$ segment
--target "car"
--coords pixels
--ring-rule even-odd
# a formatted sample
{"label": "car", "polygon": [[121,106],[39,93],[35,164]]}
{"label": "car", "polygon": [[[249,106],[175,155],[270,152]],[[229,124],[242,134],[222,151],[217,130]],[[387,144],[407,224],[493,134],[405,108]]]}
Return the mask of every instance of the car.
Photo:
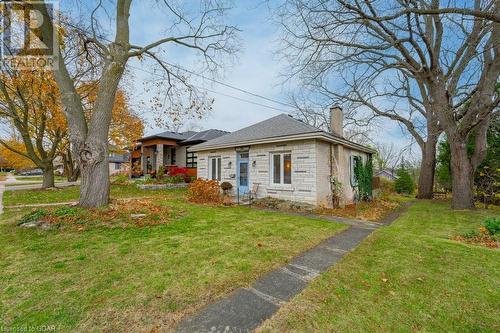
{"label": "car", "polygon": [[20,173],[21,176],[36,176],[43,175],[43,171],[40,169],[34,169],[26,171]]}

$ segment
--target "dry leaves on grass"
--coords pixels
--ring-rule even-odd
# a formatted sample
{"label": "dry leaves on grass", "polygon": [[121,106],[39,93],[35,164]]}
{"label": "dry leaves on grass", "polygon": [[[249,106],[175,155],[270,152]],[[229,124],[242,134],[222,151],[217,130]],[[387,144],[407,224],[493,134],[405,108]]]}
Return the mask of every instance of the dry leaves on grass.
{"label": "dry leaves on grass", "polygon": [[79,231],[84,230],[90,227],[101,226],[113,228],[118,227],[124,228],[129,227],[141,227],[158,225],[168,223],[171,219],[175,215],[170,208],[156,204],[146,199],[122,200],[115,200],[108,206],[102,208],[92,209],[88,209],[66,206],[57,208],[42,210],[36,210],[22,218],[29,221],[31,215],[38,220],[58,227],[71,226],[75,227]]}
{"label": "dry leaves on grass", "polygon": [[479,234],[479,235],[471,237],[459,236],[452,237],[451,239],[457,241],[470,244],[488,247],[489,248],[500,248],[500,242],[485,234]]}
{"label": "dry leaves on grass", "polygon": [[382,219],[399,206],[398,203],[386,200],[380,199],[378,200],[374,200],[371,202],[361,202],[357,204],[346,205],[344,208],[336,208],[332,209],[326,208],[318,208],[315,212],[322,215],[329,215],[357,219],[367,221],[378,221]]}

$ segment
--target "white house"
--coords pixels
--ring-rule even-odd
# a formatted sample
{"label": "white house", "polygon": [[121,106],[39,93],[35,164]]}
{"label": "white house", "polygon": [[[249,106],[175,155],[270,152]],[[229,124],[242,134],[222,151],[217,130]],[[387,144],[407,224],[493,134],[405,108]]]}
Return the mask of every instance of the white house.
{"label": "white house", "polygon": [[333,184],[341,184],[341,203],[346,204],[353,202],[355,193],[354,164],[361,160],[365,161],[376,151],[343,138],[343,114],[340,108],[334,106],[331,110],[332,134],[309,125],[286,114],[282,114],[234,132],[191,147],[188,151],[197,152],[198,164],[197,174],[198,178],[214,179],[232,184],[235,191],[245,193],[252,189],[257,189],[257,198],[269,197],[302,202],[329,207],[333,204],[332,190],[339,187]]}

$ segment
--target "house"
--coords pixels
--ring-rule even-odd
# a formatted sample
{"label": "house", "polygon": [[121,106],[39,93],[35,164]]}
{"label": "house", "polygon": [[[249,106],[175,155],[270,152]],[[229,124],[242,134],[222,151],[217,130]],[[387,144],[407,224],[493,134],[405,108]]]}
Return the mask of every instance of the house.
{"label": "house", "polygon": [[157,171],[162,165],[167,172],[171,167],[178,167],[187,168],[190,175],[196,176],[197,160],[197,156],[196,152],[188,152],[187,148],[222,136],[228,134],[228,132],[215,129],[211,129],[198,132],[195,131],[177,132],[166,131],[139,139],[131,154],[131,161],[134,168],[140,170],[142,174],[153,173]]}
{"label": "house", "polygon": [[[330,207],[334,204],[334,197],[342,204],[352,203],[355,197],[355,188],[354,166],[361,161],[366,161],[376,151],[343,138],[343,114],[341,108],[334,107],[330,109],[332,134],[309,125],[286,114],[282,114],[234,132],[192,147],[187,151],[197,153],[198,159],[197,178],[215,179],[233,184],[234,195],[245,193],[252,189],[257,189],[257,198],[272,197]],[[333,190],[342,188],[340,195]]]}
{"label": "house", "polygon": [[109,175],[113,175],[117,174],[121,172],[128,172],[130,169],[130,153],[122,150],[110,149],[108,158],[109,168]]}
{"label": "house", "polygon": [[386,168],[376,172],[373,176],[378,177],[393,181],[397,178],[393,169],[390,169]]}

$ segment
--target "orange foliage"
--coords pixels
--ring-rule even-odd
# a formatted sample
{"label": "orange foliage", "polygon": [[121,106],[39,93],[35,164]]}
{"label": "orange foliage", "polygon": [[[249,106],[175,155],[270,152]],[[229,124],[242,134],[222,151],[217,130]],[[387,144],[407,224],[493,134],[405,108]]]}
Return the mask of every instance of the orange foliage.
{"label": "orange foliage", "polygon": [[[144,128],[143,120],[130,108],[128,98],[125,92],[119,89],[116,94],[115,101],[112,111],[112,118],[109,133],[109,143],[121,147],[125,147],[132,146],[135,141],[143,136]],[[87,119],[90,119],[97,96],[98,90],[97,82],[91,82],[83,85],[79,88],[79,92],[84,102]]]}
{"label": "orange foliage", "polygon": [[[4,161],[6,165],[5,166],[19,170],[20,169],[30,169],[36,167],[34,163],[29,159],[22,155],[18,154],[0,144],[0,156]],[[13,140],[9,140],[11,141],[6,141],[7,144],[16,150],[25,153],[26,149],[23,143]]]}
{"label": "orange foliage", "polygon": [[219,182],[214,180],[195,179],[189,186],[187,195],[187,199],[192,202],[197,203],[204,203],[219,204],[223,203],[223,198],[220,187]]}

